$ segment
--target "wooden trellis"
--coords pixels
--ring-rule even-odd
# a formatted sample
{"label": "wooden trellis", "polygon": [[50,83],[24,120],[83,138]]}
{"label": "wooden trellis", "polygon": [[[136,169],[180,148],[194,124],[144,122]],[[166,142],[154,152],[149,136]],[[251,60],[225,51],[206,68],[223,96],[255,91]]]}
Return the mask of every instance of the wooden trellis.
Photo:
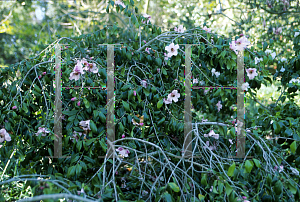
{"label": "wooden trellis", "polygon": [[[107,152],[106,156],[99,156],[99,158],[109,157],[108,158],[114,157],[114,145],[111,143],[115,141],[115,128],[114,105],[115,101],[114,96],[114,45],[123,45],[121,44],[101,44],[103,45],[107,45],[107,88],[99,87],[90,87],[93,88],[98,88],[107,90],[107,114],[106,118],[107,124],[106,123],[107,139]],[[201,87],[191,87],[191,46],[200,44],[178,44],[181,45],[185,45],[185,83],[184,124],[184,158],[197,158],[202,156],[192,156],[192,124],[191,107],[192,109],[191,100],[191,89],[208,88],[226,88],[224,87],[209,87],[205,86]],[[61,87],[61,48],[60,46],[64,44],[56,44],[55,49],[55,61],[56,65],[55,74],[55,90],[55,105],[54,128],[54,133],[56,134],[56,138],[54,141],[54,156],[47,156],[50,158],[70,158],[70,156],[64,157],[62,155],[62,132],[61,93],[61,88],[79,88],[77,87]],[[237,159],[245,158],[245,124],[244,119],[245,115],[244,100],[244,91],[240,88],[244,82],[244,63],[243,52],[240,52],[237,58],[237,87],[232,86],[227,88],[237,89],[237,120],[243,124],[236,126],[239,128],[237,136],[237,156],[228,156]],[[182,156],[178,156],[178,158],[182,158]],[[87,86],[82,88],[88,88]],[[251,156],[246,158],[252,158]]]}

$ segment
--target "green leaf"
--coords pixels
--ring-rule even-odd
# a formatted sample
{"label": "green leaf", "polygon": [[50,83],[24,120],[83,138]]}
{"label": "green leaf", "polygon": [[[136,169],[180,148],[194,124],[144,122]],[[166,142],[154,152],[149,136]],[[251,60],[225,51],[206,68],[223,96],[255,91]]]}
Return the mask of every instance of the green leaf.
{"label": "green leaf", "polygon": [[268,45],[268,44],[265,40],[263,43],[263,51],[265,51]]}
{"label": "green leaf", "polygon": [[160,125],[165,122],[165,117],[164,117],[156,124]]}
{"label": "green leaf", "polygon": [[162,68],[162,73],[165,75],[167,75],[167,73],[165,69],[166,68]]}
{"label": "green leaf", "polygon": [[143,90],[146,96],[149,96],[150,92],[145,88]]}
{"label": "green leaf", "polygon": [[82,169],[81,165],[79,164],[77,164],[76,167],[75,171],[76,169],[76,175],[78,176],[80,173]]}
{"label": "green leaf", "polygon": [[74,116],[70,116],[68,119],[68,121],[70,121],[71,122],[75,120],[76,116],[77,115],[73,115]]}
{"label": "green leaf", "polygon": [[217,51],[217,48],[215,46],[212,50],[212,52],[214,55]]}
{"label": "green leaf", "polygon": [[159,102],[157,104],[157,108],[160,109],[163,105],[163,99],[159,100]]}
{"label": "green leaf", "polygon": [[106,123],[106,118],[104,114],[100,111],[98,112],[99,114],[99,116],[102,123]]}
{"label": "green leaf", "polygon": [[77,144],[76,145],[77,150],[78,148],[78,151],[80,151],[82,147],[82,141],[78,140]]}
{"label": "green leaf", "polygon": [[217,182],[219,181],[215,180],[213,184],[213,193],[218,194],[216,187],[217,187]]}
{"label": "green leaf", "polygon": [[130,108],[128,103],[123,101],[122,99],[122,103],[124,107],[127,112],[130,112]]}
{"label": "green leaf", "polygon": [[162,65],[162,60],[159,58],[158,58],[155,60],[157,65],[159,66],[157,67],[161,67]]}
{"label": "green leaf", "polygon": [[294,153],[296,152],[297,144],[296,146],[296,141],[294,141],[290,146],[291,152]]}
{"label": "green leaf", "polygon": [[198,197],[200,200],[204,200],[205,198],[206,197],[200,194],[198,194]]}
{"label": "green leaf", "polygon": [[201,184],[204,186],[207,186],[207,174],[202,174],[201,180]]}
{"label": "green leaf", "polygon": [[275,183],[274,188],[274,190],[277,195],[280,195],[282,193],[283,185],[281,181],[279,180]]}
{"label": "green leaf", "polygon": [[130,100],[134,97],[133,90],[131,89],[128,93],[128,99]]}
{"label": "green leaf", "polygon": [[235,52],[231,51],[230,54],[231,54],[231,58],[234,60],[238,59],[237,58],[237,56]]}
{"label": "green leaf", "polygon": [[179,192],[181,190],[179,188],[175,183],[171,182],[172,183],[168,183],[168,184],[173,191],[175,192]]}
{"label": "green leaf", "polygon": [[62,114],[69,116],[76,115],[79,110],[74,110],[70,111],[62,111]]}
{"label": "green leaf", "polygon": [[119,132],[122,134],[123,133],[125,129],[122,123],[120,121],[119,126]]}
{"label": "green leaf", "polygon": [[256,167],[260,168],[261,166],[260,161],[256,159],[253,158],[254,163],[256,166]]}
{"label": "green leaf", "polygon": [[22,107],[22,108],[26,114],[28,111],[28,109],[25,103],[26,102],[23,102]]}
{"label": "green leaf", "polygon": [[234,161],[233,164],[230,166],[227,174],[229,175],[227,176],[233,176],[236,164],[235,163]]}
{"label": "green leaf", "polygon": [[90,127],[93,133],[97,133],[97,128],[95,124],[91,119],[90,122]]}
{"label": "green leaf", "polygon": [[233,190],[233,189],[226,181],[225,187],[225,191],[227,196],[231,195],[230,194]]}
{"label": "green leaf", "polygon": [[83,100],[86,107],[87,108],[91,107],[90,106],[90,104],[88,100],[84,97]]}
{"label": "green leaf", "polygon": [[287,182],[288,184],[288,186],[290,190],[292,193],[292,194],[296,194],[297,192],[297,188],[292,184],[290,183],[292,182]]}
{"label": "green leaf", "polygon": [[39,85],[35,85],[34,88],[40,95],[41,93],[41,89],[37,86]]}
{"label": "green leaf", "polygon": [[164,192],[163,196],[162,194],[162,198],[163,198],[168,202],[172,202],[172,198],[170,194],[168,192]]}
{"label": "green leaf", "polygon": [[75,174],[75,168],[76,170],[75,166],[73,166],[71,167],[70,176],[74,176]]}
{"label": "green leaf", "polygon": [[88,146],[93,143],[96,139],[97,138],[94,138],[87,140],[86,144],[85,142],[86,146]]}
{"label": "green leaf", "polygon": [[245,164],[245,168],[247,173],[250,173],[253,167],[253,164],[250,162],[252,161],[246,160]]}

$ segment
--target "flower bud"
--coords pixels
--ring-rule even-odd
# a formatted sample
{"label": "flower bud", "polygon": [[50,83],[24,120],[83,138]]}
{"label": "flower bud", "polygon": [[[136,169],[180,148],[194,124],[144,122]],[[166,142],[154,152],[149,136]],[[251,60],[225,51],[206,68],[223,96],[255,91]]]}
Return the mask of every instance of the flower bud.
{"label": "flower bud", "polygon": [[71,101],[73,101],[77,99],[78,98],[75,97],[71,98]]}
{"label": "flower bud", "polygon": [[125,135],[123,133],[122,138],[125,138]]}
{"label": "flower bud", "polygon": [[40,79],[42,77],[41,74],[38,78]]}
{"label": "flower bud", "polygon": [[12,109],[17,109],[17,106],[13,106]]}
{"label": "flower bud", "polygon": [[80,106],[80,101],[78,101],[77,105]]}
{"label": "flower bud", "polygon": [[43,75],[46,75],[46,72],[43,72]]}

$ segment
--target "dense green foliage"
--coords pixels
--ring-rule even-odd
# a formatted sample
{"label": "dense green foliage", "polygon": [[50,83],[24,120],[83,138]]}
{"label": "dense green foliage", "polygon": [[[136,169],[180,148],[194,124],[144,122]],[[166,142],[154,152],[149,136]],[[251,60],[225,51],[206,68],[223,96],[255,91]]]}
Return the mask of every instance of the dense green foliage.
{"label": "dense green foliage", "polygon": [[[117,23],[94,32],[68,38],[60,38],[38,54],[1,70],[0,109],[0,124],[10,133],[11,141],[5,141],[0,149],[0,162],[3,174],[0,184],[2,200],[15,200],[20,198],[19,190],[13,189],[8,179],[21,175],[32,174],[41,174],[52,180],[60,180],[60,184],[54,181],[43,182],[27,181],[23,189],[32,188],[32,196],[56,193],[69,193],[78,195],[77,191],[83,188],[85,193],[93,199],[101,197],[101,201],[158,201],[162,199],[166,201],[233,201],[242,200],[243,196],[252,201],[299,201],[300,139],[300,110],[293,100],[299,90],[299,83],[289,83],[291,79],[299,78],[300,72],[299,35],[293,39],[295,57],[278,65],[278,71],[284,66],[285,72],[279,71],[273,75],[273,80],[280,76],[283,90],[278,101],[268,107],[260,106],[257,113],[246,113],[245,120],[247,131],[246,154],[255,158],[235,162],[227,156],[235,155],[236,145],[229,142],[236,137],[235,130],[231,123],[236,114],[232,107],[236,102],[236,93],[234,89],[215,89],[204,93],[203,89],[192,90],[193,116],[197,122],[207,118],[211,122],[228,123],[225,127],[214,124],[204,125],[195,129],[193,145],[195,157],[202,154],[202,158],[188,159],[180,159],[183,144],[184,118],[184,87],[185,47],[181,45],[177,55],[165,60],[164,55],[165,47],[172,44],[200,44],[192,47],[192,77],[205,82],[204,86],[236,86],[237,56],[230,48],[231,39],[212,33],[208,33],[200,27],[194,27],[181,34],[172,30],[165,32],[155,25],[140,23],[146,19],[139,15],[132,0],[124,8],[117,6],[117,11],[131,18],[130,27],[120,27]],[[111,160],[97,158],[106,154],[105,133],[106,91],[96,89],[62,89],[62,105],[65,118],[63,122],[63,156],[72,156],[68,159],[49,159],[44,156],[53,156],[54,100],[54,48],[56,43],[69,43],[62,50],[62,86],[103,86],[107,80],[106,66],[107,46],[101,44],[109,44],[124,43],[114,47],[115,61],[115,101],[116,145],[130,150],[128,157]],[[244,51],[245,69],[256,68],[259,75],[250,81],[245,70],[245,81],[251,85],[246,94],[255,97],[262,84],[271,83],[269,68],[274,61],[271,55],[266,55],[265,51],[274,47],[273,40],[257,48],[252,47]],[[88,62],[97,64],[98,74],[87,72],[77,81],[69,80],[70,74],[79,60],[86,58]],[[78,141],[71,141],[73,131],[84,132],[78,122],[90,120],[91,129],[85,137],[81,136]],[[163,102],[174,89],[181,93],[178,102],[167,104]],[[40,126],[51,130],[47,136],[35,135]],[[135,126],[131,120],[140,121],[137,115],[144,116],[144,126]],[[9,77],[15,78],[18,70],[22,75],[7,86],[3,85]],[[203,136],[212,130],[220,136],[217,140]],[[205,149],[206,141],[217,146],[214,150]],[[276,140],[264,140],[265,135],[281,137]],[[218,77],[211,74],[213,68],[222,74]],[[216,106],[219,100],[223,106],[219,113]],[[111,0],[107,12],[116,6]],[[255,57],[264,58],[260,63],[255,64]],[[141,80],[146,80],[147,86],[141,84]],[[283,164],[283,172],[278,168]],[[71,101],[73,97],[77,98],[75,102]],[[81,100],[80,107],[76,102]],[[126,138],[121,138],[124,133]]]}

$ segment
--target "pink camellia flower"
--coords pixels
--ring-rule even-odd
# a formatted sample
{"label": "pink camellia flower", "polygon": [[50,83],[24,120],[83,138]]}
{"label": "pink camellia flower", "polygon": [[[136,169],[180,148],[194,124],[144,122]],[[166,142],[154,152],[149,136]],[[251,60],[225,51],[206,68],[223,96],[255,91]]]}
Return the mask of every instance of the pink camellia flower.
{"label": "pink camellia flower", "polygon": [[243,83],[242,86],[242,90],[244,90],[248,91],[249,85],[249,83],[247,82],[245,83]]}
{"label": "pink camellia flower", "polygon": [[246,47],[246,46],[250,45],[250,41],[248,41],[248,39],[244,36],[236,40],[235,45],[235,49],[239,51],[241,51],[245,49]]}
{"label": "pink camellia flower", "polygon": [[119,5],[123,7],[124,8],[127,6],[120,0],[116,0],[115,3],[115,5]]}
{"label": "pink camellia flower", "polygon": [[82,63],[78,61],[74,68],[73,72],[71,73],[69,79],[71,80],[75,79],[75,81],[79,80],[81,74],[85,74],[84,73],[82,66]]}
{"label": "pink camellia flower", "polygon": [[212,74],[216,76],[218,78],[220,76],[220,72],[216,72],[215,68],[212,68]]}
{"label": "pink camellia flower", "polygon": [[177,29],[177,27],[174,28],[174,31],[181,33],[184,33],[184,29],[183,25],[179,25]]}
{"label": "pink camellia flower", "polygon": [[178,102],[178,97],[179,99],[180,95],[177,90],[173,90],[172,93],[171,92],[168,96],[168,100],[171,100],[175,102]]}
{"label": "pink camellia flower", "polygon": [[248,76],[250,80],[254,79],[254,77],[258,75],[256,71],[258,71],[254,68],[248,68],[250,69],[246,69],[247,75]]}
{"label": "pink camellia flower", "polygon": [[242,86],[242,90],[248,91],[249,85],[249,83],[247,82],[245,83],[243,83]]}
{"label": "pink camellia flower", "polygon": [[136,96],[136,91],[133,91],[134,96]]}
{"label": "pink camellia flower", "polygon": [[215,144],[214,144],[211,146],[209,146],[209,141],[206,141],[206,145],[208,145],[203,147],[206,148],[207,148],[211,150],[215,150],[217,148]]}
{"label": "pink camellia flower", "polygon": [[123,133],[122,138],[125,138],[125,135]]}
{"label": "pink camellia flower", "polygon": [[77,105],[80,106],[80,101],[79,102],[78,100]]}
{"label": "pink camellia flower", "polygon": [[275,28],[277,29],[273,28],[273,32],[275,35],[279,35],[282,31],[282,28],[280,26],[279,28]]}
{"label": "pink camellia flower", "polygon": [[[241,197],[243,198],[243,202],[251,202],[249,200],[245,200],[248,198],[245,196]],[[237,199],[237,201],[241,201],[241,199]]]}
{"label": "pink camellia flower", "polygon": [[172,102],[173,101],[168,98],[167,101],[164,97],[164,103],[167,104],[171,104]]}
{"label": "pink camellia flower", "polygon": [[148,24],[150,21],[151,16],[146,14],[143,14],[143,17],[148,19],[147,20],[146,23],[144,20],[140,21],[144,24]]}
{"label": "pink camellia flower", "polygon": [[0,130],[0,143],[4,142],[5,141],[11,141],[11,138],[9,134],[6,130],[6,128],[5,130],[4,128]]}
{"label": "pink camellia flower", "polygon": [[230,44],[229,42],[230,48],[231,49],[237,54],[238,54],[237,50],[235,48],[236,46],[235,41],[232,41]]}
{"label": "pink camellia flower", "polygon": [[147,83],[146,80],[142,80],[141,82],[142,86],[146,88],[147,87]]}
{"label": "pink camellia flower", "polygon": [[36,136],[39,136],[40,133],[42,133],[41,137],[42,136],[46,136],[46,133],[50,133],[50,131],[49,130],[45,128],[40,127],[39,126],[38,131],[36,134],[35,132]]}
{"label": "pink camellia flower", "polygon": [[145,50],[148,54],[150,54],[150,50],[149,52],[150,48],[147,47]]}
{"label": "pink camellia flower", "polygon": [[72,100],[70,101],[74,101],[78,98],[74,97],[70,99]]}
{"label": "pink camellia flower", "polygon": [[221,105],[219,100],[217,104],[218,112],[219,112],[222,107],[222,105]]}
{"label": "pink camellia flower", "polygon": [[128,154],[131,152],[127,149],[125,149],[121,147],[119,147],[119,148],[115,150],[120,153],[118,154],[121,155],[125,157],[128,157]]}
{"label": "pink camellia flower", "polygon": [[41,74],[38,78],[40,79],[42,77]]}
{"label": "pink camellia flower", "polygon": [[90,120],[86,120],[88,121],[82,121],[79,123],[83,128],[83,130],[91,130],[90,127]]}
{"label": "pink camellia flower", "polygon": [[[279,171],[279,173],[283,171],[283,166],[280,166]],[[277,172],[278,168],[276,165],[274,168]]]}
{"label": "pink camellia flower", "polygon": [[207,122],[208,120],[209,119],[204,119],[204,116],[202,119],[202,122]]}
{"label": "pink camellia flower", "polygon": [[210,134],[204,134],[204,137],[212,137],[216,139],[219,139],[219,134],[215,134],[213,130],[212,130],[208,133]]}
{"label": "pink camellia flower", "polygon": [[46,75],[46,72],[41,73],[44,75]]}
{"label": "pink camellia flower", "polygon": [[87,66],[89,64],[85,58],[84,58],[81,60],[76,62],[79,62],[84,65]]}
{"label": "pink camellia flower", "polygon": [[168,60],[168,57],[166,53],[164,53],[164,59],[167,60]]}
{"label": "pink camellia flower", "polygon": [[84,194],[85,194],[84,189],[85,188],[81,188],[81,190],[76,192],[79,194],[77,195]]}
{"label": "pink camellia flower", "polygon": [[97,73],[98,73],[98,69],[95,63],[88,63],[88,65],[84,66],[86,67],[82,69],[90,72]]}
{"label": "pink camellia flower", "polygon": [[[76,142],[74,141],[75,139],[77,143],[78,141],[82,135],[82,133],[80,132],[74,131],[73,134],[73,138],[69,138],[74,142],[72,143]],[[83,135],[86,136],[86,134]]]}
{"label": "pink camellia flower", "polygon": [[167,56],[170,57],[174,56],[172,55],[176,56],[178,54],[177,49],[179,49],[179,45],[178,44],[174,45],[174,43],[169,44],[171,45],[165,47],[165,50],[169,51],[168,52]]}
{"label": "pink camellia flower", "polygon": [[205,90],[204,89],[204,94],[205,94],[209,91],[211,90],[209,89]]}
{"label": "pink camellia flower", "polygon": [[205,29],[205,31],[210,33],[211,31],[211,29],[206,27],[205,25],[203,28],[204,31]]}
{"label": "pink camellia flower", "polygon": [[17,109],[17,106],[13,106],[12,109]]}

